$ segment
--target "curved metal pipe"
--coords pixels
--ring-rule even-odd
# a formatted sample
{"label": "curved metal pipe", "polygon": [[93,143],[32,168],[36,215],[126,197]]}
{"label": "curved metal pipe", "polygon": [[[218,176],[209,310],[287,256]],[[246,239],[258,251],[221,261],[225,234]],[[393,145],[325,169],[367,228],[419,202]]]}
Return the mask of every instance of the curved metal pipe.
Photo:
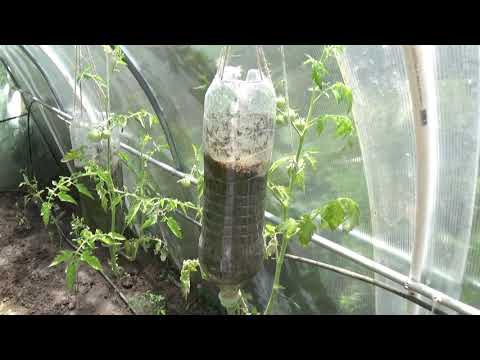
{"label": "curved metal pipe", "polygon": [[58,108],[65,112],[65,109],[62,104],[57,93],[56,92],[46,73],[43,69],[42,67],[36,60],[29,50],[23,45],[18,45],[18,46],[38,70],[43,78],[47,84],[55,100],[56,104]]}
{"label": "curved metal pipe", "polygon": [[[48,141],[46,137],[34,116],[31,115],[31,111],[34,101],[28,105],[28,109],[27,120],[29,120],[30,116],[37,126],[42,137],[57,164],[58,162],[56,158],[53,154],[50,142]],[[20,88],[18,81],[14,75],[7,61],[2,57],[0,57],[0,62],[4,66],[12,81],[15,87],[18,89]],[[28,102],[23,93],[23,92],[19,91],[26,106]],[[49,129],[52,133],[54,140],[56,140],[56,136],[49,127]],[[29,123],[27,129],[27,136],[30,137],[29,130]],[[67,164],[69,170],[72,172],[71,167]],[[48,120],[46,118],[47,125],[49,125]],[[62,151],[61,146],[59,151]],[[29,143],[29,138],[28,141]]]}
{"label": "curved metal pipe", "polygon": [[[177,150],[173,137],[167,122],[165,113],[153,90],[152,86],[150,84],[141,73],[138,65],[132,57],[129,51],[123,46],[120,47],[124,55],[124,59],[128,68],[146,95],[154,111],[159,120],[161,126],[166,138],[172,157],[175,162],[177,169],[184,172],[186,169]],[[111,44],[112,49],[115,47]]]}

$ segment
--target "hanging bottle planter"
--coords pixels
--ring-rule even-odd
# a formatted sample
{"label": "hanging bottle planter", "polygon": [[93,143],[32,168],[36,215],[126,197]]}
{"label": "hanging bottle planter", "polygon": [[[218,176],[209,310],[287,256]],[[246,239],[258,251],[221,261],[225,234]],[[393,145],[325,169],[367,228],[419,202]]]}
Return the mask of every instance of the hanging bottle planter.
{"label": "hanging bottle planter", "polygon": [[264,247],[263,234],[267,172],[271,161],[274,137],[274,121],[276,108],[274,87],[269,76],[262,48],[256,46],[258,69],[249,69],[245,80],[240,78],[240,73],[227,65],[230,47],[224,49],[216,75],[205,96],[203,135],[205,190],[204,189],[203,225],[199,245],[199,259],[202,270],[208,279],[220,287],[220,299],[227,308],[238,301],[240,286],[255,275],[261,268],[264,256]]}

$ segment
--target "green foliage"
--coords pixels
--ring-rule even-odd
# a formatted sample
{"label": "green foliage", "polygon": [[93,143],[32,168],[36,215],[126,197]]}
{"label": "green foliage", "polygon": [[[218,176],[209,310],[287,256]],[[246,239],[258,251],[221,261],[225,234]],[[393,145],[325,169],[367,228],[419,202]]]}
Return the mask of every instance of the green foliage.
{"label": "green foliage", "polygon": [[129,302],[131,306],[138,309],[141,313],[145,314],[160,315],[166,315],[166,301],[165,297],[160,294],[156,294],[151,292],[152,291],[148,291],[141,295],[134,298]]}
{"label": "green foliage", "polygon": [[[312,82],[309,106],[306,116],[302,117],[287,104],[284,97],[278,97],[277,102],[277,124],[282,125],[289,123],[294,130],[298,138],[298,144],[295,154],[287,155],[273,162],[268,175],[268,188],[282,209],[282,223],[276,228],[269,227],[264,233],[265,240],[270,239],[266,249],[267,257],[271,256],[275,251],[276,265],[274,282],[265,313],[269,315],[275,302],[280,288],[280,276],[289,241],[297,236],[301,245],[308,246],[317,228],[327,228],[331,230],[340,230],[349,231],[359,224],[359,206],[354,200],[346,198],[338,198],[309,213],[303,214],[297,219],[289,217],[290,209],[295,200],[294,193],[295,188],[305,191],[305,172],[307,163],[312,170],[316,170],[316,162],[313,156],[317,151],[304,150],[305,139],[311,128],[315,126],[318,136],[322,135],[328,121],[335,124],[337,137],[345,138],[353,135],[354,131],[353,120],[347,115],[351,112],[353,101],[352,91],[345,84],[338,82],[331,84],[328,80],[329,71],[327,65],[329,58],[338,55],[342,50],[341,46],[324,46],[321,57],[316,59],[308,55],[304,65],[310,65]],[[342,115],[331,115],[321,114],[315,115],[315,104],[323,97],[328,98],[332,95],[338,105],[345,105],[348,114]],[[280,169],[285,170],[289,185],[274,183],[272,175]],[[278,244],[274,242],[270,245],[274,238],[276,242],[278,236],[281,240],[280,249],[278,253]],[[317,217],[321,222],[317,226]]]}
{"label": "green foliage", "polygon": [[[35,201],[40,206],[42,219],[45,225],[49,225],[54,217],[52,211],[55,203],[69,203],[77,205],[77,200],[80,195],[99,202],[104,211],[111,214],[111,228],[108,233],[98,229],[90,229],[82,219],[74,216],[71,223],[73,241],[77,247],[75,251],[61,250],[50,266],[66,265],[66,287],[73,289],[79,265],[83,264],[101,272],[102,266],[99,260],[94,254],[98,246],[107,247],[110,253],[109,265],[115,274],[119,274],[121,269],[118,264],[118,253],[123,250],[129,260],[134,261],[140,246],[147,250],[153,245],[155,254],[165,261],[168,255],[168,247],[165,242],[147,233],[156,223],[162,223],[178,238],[182,238],[182,229],[173,216],[177,210],[186,213],[190,211],[198,212],[198,205],[162,196],[152,190],[146,170],[148,158],[169,147],[158,143],[151,135],[153,127],[159,124],[158,118],[143,109],[125,114],[114,114],[109,112],[109,83],[97,74],[93,63],[89,63],[78,71],[76,80],[93,82],[105,104],[106,116],[105,123],[91,130],[88,136],[89,142],[106,142],[107,164],[94,159],[87,159],[83,148],[73,149],[64,155],[62,162],[77,160],[84,166],[69,176],[62,176],[45,189],[39,190],[35,179],[29,179],[24,174],[24,182],[20,185],[27,189],[26,201]],[[120,151],[113,154],[110,144],[111,135],[116,128],[124,128],[131,120],[139,124],[145,133],[140,142],[140,155],[138,165],[133,162],[126,153]],[[111,160],[114,155],[130,169],[135,176],[135,188],[130,191],[117,185],[113,176],[114,171]],[[110,70],[113,74],[126,64],[119,46],[112,47],[105,45],[103,49],[111,65]],[[129,211],[124,219],[122,228],[116,224],[117,216],[124,201],[131,204]],[[140,223],[138,236],[127,239],[124,234],[128,227],[135,232],[134,223]],[[192,172],[192,176],[199,176],[201,170],[197,168]],[[199,152],[194,148],[197,158]]]}
{"label": "green foliage", "polygon": [[197,272],[200,267],[200,265],[198,259],[188,259],[183,261],[180,278],[181,288],[183,294],[185,298],[186,299],[187,299],[190,292],[190,281],[191,273]]}

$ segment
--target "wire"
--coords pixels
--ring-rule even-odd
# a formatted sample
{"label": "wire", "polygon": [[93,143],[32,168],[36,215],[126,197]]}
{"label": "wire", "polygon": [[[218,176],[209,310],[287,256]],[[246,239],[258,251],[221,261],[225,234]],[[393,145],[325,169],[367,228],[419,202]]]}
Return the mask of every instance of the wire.
{"label": "wire", "polygon": [[12,117],[0,120],[0,123],[8,122],[9,121],[19,118],[23,117],[29,114],[26,113],[25,113]]}

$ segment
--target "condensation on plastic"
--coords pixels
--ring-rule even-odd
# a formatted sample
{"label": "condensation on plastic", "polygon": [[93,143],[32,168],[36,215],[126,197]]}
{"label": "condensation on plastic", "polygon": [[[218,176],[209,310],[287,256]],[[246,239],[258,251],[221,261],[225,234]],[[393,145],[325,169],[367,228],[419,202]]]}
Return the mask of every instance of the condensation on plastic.
{"label": "condensation on plastic", "polygon": [[[374,245],[374,260],[404,274],[409,275],[409,262],[404,260],[410,258],[415,234],[415,141],[413,116],[402,51],[399,46],[346,46],[346,50],[342,57],[342,70],[346,81],[353,91],[354,103],[353,111],[359,136],[368,188],[372,227],[372,234],[383,246]],[[401,314],[406,312],[406,301],[380,289],[376,289],[376,314]],[[385,281],[380,275],[375,278]]]}

